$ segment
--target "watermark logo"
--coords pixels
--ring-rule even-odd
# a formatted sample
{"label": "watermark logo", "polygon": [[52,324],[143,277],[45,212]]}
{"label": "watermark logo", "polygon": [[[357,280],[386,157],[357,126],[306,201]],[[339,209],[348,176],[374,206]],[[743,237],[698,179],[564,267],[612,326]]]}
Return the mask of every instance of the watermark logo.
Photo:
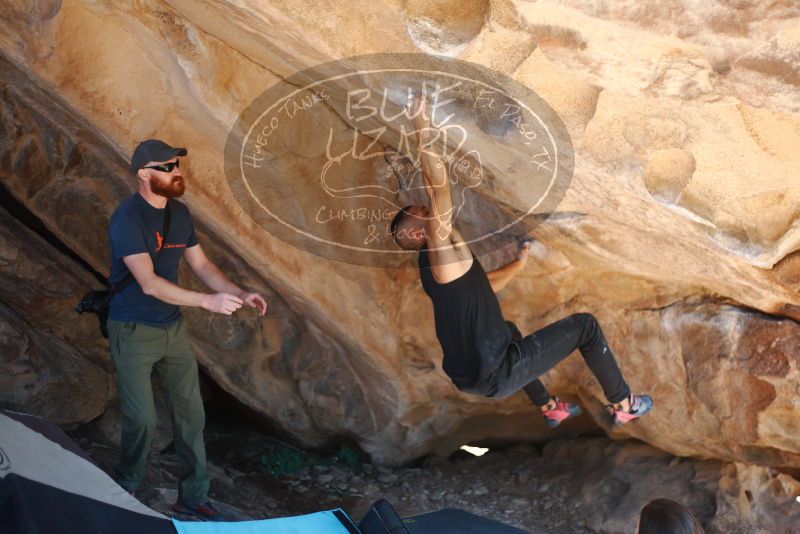
{"label": "watermark logo", "polygon": [[409,205],[430,205],[420,160],[418,135],[408,103],[411,95],[423,95],[428,103],[433,142],[428,147],[446,167],[453,204],[452,221],[477,256],[513,244],[556,209],[568,189],[574,166],[573,145],[561,120],[545,101],[525,86],[504,75],[478,65],[454,59],[418,54],[378,54],[349,58],[308,69],[270,87],[247,107],[230,133],[225,152],[225,170],[229,185],[245,212],[265,230],[292,245],[321,256],[345,262],[378,267],[412,267],[417,252],[400,249],[391,238],[390,223],[399,209]]}

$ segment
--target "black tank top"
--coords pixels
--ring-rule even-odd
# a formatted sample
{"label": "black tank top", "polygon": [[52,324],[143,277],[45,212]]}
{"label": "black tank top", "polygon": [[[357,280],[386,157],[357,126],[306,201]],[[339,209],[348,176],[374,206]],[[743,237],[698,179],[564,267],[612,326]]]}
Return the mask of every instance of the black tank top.
{"label": "black tank top", "polygon": [[443,369],[459,389],[471,387],[496,369],[502,361],[511,338],[511,332],[502,315],[499,304],[484,270],[473,253],[473,265],[464,275],[448,283],[437,283],[433,276],[427,248],[423,247],[420,251],[418,264],[423,288],[433,302],[436,335],[443,349]]}

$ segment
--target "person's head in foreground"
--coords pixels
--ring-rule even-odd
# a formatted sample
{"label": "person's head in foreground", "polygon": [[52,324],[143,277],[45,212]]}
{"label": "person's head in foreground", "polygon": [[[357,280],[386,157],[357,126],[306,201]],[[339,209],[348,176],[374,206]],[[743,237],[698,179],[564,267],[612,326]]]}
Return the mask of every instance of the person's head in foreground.
{"label": "person's head in foreground", "polygon": [[638,534],[705,534],[700,524],[690,511],[682,505],[674,501],[662,498],[651,501],[642,509],[639,522]]}
{"label": "person's head in foreground", "polygon": [[392,221],[390,227],[392,236],[397,244],[402,248],[406,250],[419,250],[427,241],[427,221],[429,217],[429,209],[423,206],[406,206],[399,211]]}

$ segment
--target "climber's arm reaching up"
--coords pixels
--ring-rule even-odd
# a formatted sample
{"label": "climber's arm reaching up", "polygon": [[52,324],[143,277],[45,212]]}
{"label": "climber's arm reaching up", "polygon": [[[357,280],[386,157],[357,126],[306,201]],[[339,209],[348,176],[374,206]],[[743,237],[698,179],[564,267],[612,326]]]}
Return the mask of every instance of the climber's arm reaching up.
{"label": "climber's arm reaching up", "polygon": [[419,144],[418,151],[423,180],[430,203],[430,210],[431,218],[428,223],[428,233],[429,247],[440,247],[451,244],[451,236],[453,228],[453,205],[451,196],[450,183],[446,164],[440,152],[435,145],[441,136],[437,128],[433,126],[430,115],[431,111],[426,98],[417,95],[411,105],[412,121],[416,131]]}
{"label": "climber's arm reaching up", "polygon": [[454,227],[453,215],[454,209],[451,197],[450,184],[446,163],[436,143],[441,135],[438,129],[433,125],[427,99],[417,95],[410,106],[411,115],[419,143],[418,151],[422,176],[430,205],[425,232],[428,250],[430,255],[432,273],[439,283],[447,283],[458,278],[468,271],[472,265],[472,254],[459,232]]}

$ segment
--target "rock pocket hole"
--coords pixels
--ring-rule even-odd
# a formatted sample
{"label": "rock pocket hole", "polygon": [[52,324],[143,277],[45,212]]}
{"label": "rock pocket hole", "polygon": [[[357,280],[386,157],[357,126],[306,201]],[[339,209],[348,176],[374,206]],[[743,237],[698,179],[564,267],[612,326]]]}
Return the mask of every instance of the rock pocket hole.
{"label": "rock pocket hole", "polygon": [[489,11],[489,0],[463,0],[455,3],[450,0],[408,0],[405,5],[407,32],[418,48],[427,53],[452,56],[456,55],[481,32]]}

